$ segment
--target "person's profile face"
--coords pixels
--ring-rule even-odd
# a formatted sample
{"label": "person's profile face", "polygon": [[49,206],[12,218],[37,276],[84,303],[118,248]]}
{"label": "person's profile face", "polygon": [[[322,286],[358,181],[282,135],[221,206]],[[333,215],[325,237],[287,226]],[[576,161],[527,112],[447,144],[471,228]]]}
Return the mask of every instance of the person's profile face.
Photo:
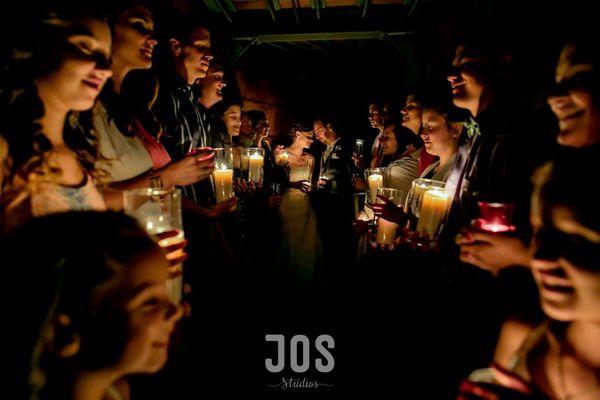
{"label": "person's profile face", "polygon": [[81,32],[68,36],[66,45],[69,50],[64,56],[61,64],[56,70],[40,78],[36,82],[40,95],[51,95],[57,103],[67,110],[82,111],[90,109],[93,105],[96,99],[107,80],[112,74],[110,67],[111,44],[112,42],[110,29],[105,22],[92,19],[86,19],[83,24]]}
{"label": "person's profile face", "polygon": [[407,96],[405,105],[401,111],[402,117],[402,125],[410,129],[413,133],[418,134],[421,126],[421,120],[422,106],[418,103],[413,95]]}
{"label": "person's profile face", "polygon": [[314,131],[315,136],[318,141],[322,143],[327,143],[327,128],[323,123],[323,122],[319,120],[315,120],[313,125]]}
{"label": "person's profile face", "polygon": [[593,96],[593,90],[598,71],[595,71],[595,66],[587,62],[577,62],[577,48],[572,45],[567,45],[562,51],[557,65],[555,78],[556,84],[552,94],[548,97],[547,101],[552,111],[558,119],[559,128],[558,143],[564,146],[584,147],[600,140],[600,112]]}
{"label": "person's profile face", "polygon": [[453,147],[455,143],[455,139],[452,130],[450,129],[444,116],[432,110],[424,109],[422,115],[423,125],[422,123],[421,138],[423,139],[424,145],[428,153],[437,156],[447,151]]}
{"label": "person's profile face", "polygon": [[201,90],[203,96],[207,95],[215,98],[222,101],[223,95],[223,89],[227,86],[226,82],[224,78],[224,73],[222,69],[214,69],[210,66],[207,75],[199,80],[199,83]]}
{"label": "person's profile face", "polygon": [[124,300],[123,307],[128,326],[127,331],[127,338],[124,349],[115,369],[127,373],[154,373],[161,369],[167,361],[170,338],[176,323],[182,316],[181,307],[173,303],[169,297],[166,287],[169,266],[164,254],[157,249],[142,255],[127,267],[122,278],[122,283],[117,290]]}
{"label": "person's profile face", "polygon": [[543,310],[550,318],[561,321],[583,320],[588,321],[599,321],[600,295],[600,233],[586,226],[575,218],[575,213],[570,209],[564,206],[553,206],[549,221],[544,221],[532,212],[532,222],[535,233],[532,245],[533,257],[531,264],[533,275],[538,286],[540,299]]}
{"label": "person's profile face", "polygon": [[198,27],[191,34],[186,43],[177,43],[181,49],[181,57],[186,71],[189,85],[193,83],[198,79],[206,77],[212,58],[211,43],[210,34],[208,30],[202,27]]}
{"label": "person's profile face", "polygon": [[223,119],[227,130],[230,136],[239,136],[242,124],[241,107],[235,104],[228,107],[228,109],[224,112]]}
{"label": "person's profile face", "polygon": [[311,145],[314,139],[314,136],[312,131],[296,131],[296,139],[302,146],[302,148],[310,148]]}
{"label": "person's profile face", "polygon": [[466,46],[462,45],[457,48],[452,64],[451,70],[448,74],[447,79],[450,84],[454,103],[458,108],[472,109],[474,104],[478,104],[481,99],[485,89],[489,84],[490,77],[487,71],[489,64],[485,59],[470,55]]}
{"label": "person's profile face", "polygon": [[250,118],[246,115],[244,113],[241,118],[240,134],[245,136],[252,137],[253,137],[254,133],[253,132],[252,122]]}
{"label": "person's profile face", "polygon": [[382,109],[376,104],[373,103],[369,105],[368,114],[368,116],[369,122],[372,128],[375,128],[379,129],[384,123],[384,113]]}
{"label": "person's profile face", "polygon": [[114,27],[113,60],[118,63],[131,69],[149,69],[152,65],[152,57],[154,48],[158,42],[153,36],[154,32],[154,20],[149,10],[143,6],[135,6],[130,9],[122,13]]}
{"label": "person's profile face", "polygon": [[394,131],[395,125],[392,124],[385,128],[382,136],[380,140],[382,147],[382,154],[385,156],[392,156],[396,154],[398,149],[398,143],[395,136]]}

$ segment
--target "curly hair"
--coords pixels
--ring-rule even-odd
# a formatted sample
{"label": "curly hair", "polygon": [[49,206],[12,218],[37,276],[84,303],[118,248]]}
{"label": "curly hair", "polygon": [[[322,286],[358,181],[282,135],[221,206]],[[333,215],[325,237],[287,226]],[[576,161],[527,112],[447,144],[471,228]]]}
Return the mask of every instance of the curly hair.
{"label": "curly hair", "polygon": [[[0,119],[4,122],[0,135],[3,150],[0,150],[0,193],[17,188],[9,188],[16,179],[24,183],[22,189],[30,193],[35,191],[39,183],[57,180],[62,169],[50,162],[53,148],[49,140],[43,133],[39,121],[45,113],[44,105],[39,95],[35,84],[36,80],[52,73],[58,69],[66,56],[72,52],[72,46],[66,38],[85,30],[84,21],[91,19],[106,21],[105,15],[96,10],[72,9],[67,12],[59,13],[49,13],[33,22],[28,28],[27,34],[19,36],[0,74]],[[74,116],[72,112],[67,118],[64,133],[64,140],[71,150],[75,152],[84,169],[95,178],[102,180],[104,173],[93,168],[98,153],[95,144],[95,135],[91,127],[91,119],[83,119],[76,124],[72,123]]]}

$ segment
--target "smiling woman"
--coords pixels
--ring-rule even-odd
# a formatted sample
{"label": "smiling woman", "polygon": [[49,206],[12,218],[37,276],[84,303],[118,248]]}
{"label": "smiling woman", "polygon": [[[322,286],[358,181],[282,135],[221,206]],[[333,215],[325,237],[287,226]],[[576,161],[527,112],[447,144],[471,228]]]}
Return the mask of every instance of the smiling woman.
{"label": "smiling woman", "polygon": [[534,328],[515,321],[508,321],[502,329],[495,355],[494,379],[497,383],[523,393],[536,393],[546,398],[566,398],[596,399],[600,393],[600,334],[600,215],[586,184],[588,178],[581,172],[581,168],[594,168],[598,158],[598,148],[565,150],[552,164],[548,164],[537,172],[532,203],[532,222],[535,233],[533,244],[534,255],[531,266],[539,291],[541,305],[549,321]]}
{"label": "smiling woman", "polygon": [[600,140],[600,112],[597,94],[600,87],[600,75],[598,69],[600,65],[598,55],[597,44],[586,40],[575,40],[565,46],[561,52],[555,75],[556,82],[548,98],[548,103],[559,121],[559,129],[558,142],[563,146],[582,147],[595,143]]}
{"label": "smiling woman", "polygon": [[104,203],[91,177],[101,177],[101,172],[94,169],[95,147],[83,139],[89,132],[63,132],[68,114],[73,111],[83,111],[91,108],[102,87],[112,72],[108,69],[111,45],[111,36],[104,17],[89,11],[79,14],[72,10],[69,14],[52,13],[35,22],[20,39],[5,69],[0,104],[3,126],[0,136],[0,147],[4,147],[0,173],[0,226],[8,230],[29,217],[70,210],[105,209]]}

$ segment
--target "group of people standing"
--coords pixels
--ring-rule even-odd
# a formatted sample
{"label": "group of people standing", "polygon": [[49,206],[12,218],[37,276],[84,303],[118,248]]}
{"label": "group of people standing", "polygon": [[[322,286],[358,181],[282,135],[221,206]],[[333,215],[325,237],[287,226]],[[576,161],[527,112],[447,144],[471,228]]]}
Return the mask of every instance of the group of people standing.
{"label": "group of people standing", "polygon": [[[439,319],[463,328],[437,336],[448,357],[449,383],[493,358],[492,367],[473,374],[460,388],[459,398],[596,398],[599,393],[600,273],[595,256],[600,245],[600,227],[587,172],[593,173],[600,135],[598,103],[598,49],[590,36],[576,38],[563,48],[556,69],[556,81],[546,102],[558,120],[557,144],[534,112],[517,106],[506,57],[483,36],[464,41],[456,49],[446,87],[417,91],[407,96],[402,107],[376,102],[369,105],[368,116],[373,132],[363,138],[365,151],[350,154],[339,117],[324,113],[292,125],[288,135],[271,135],[265,112],[245,109],[239,96],[228,95],[223,68],[215,58],[209,26],[196,16],[175,16],[156,29],[153,12],[143,1],[131,0],[96,9],[92,5],[58,8],[33,19],[10,49],[0,80],[0,218],[2,256],[10,299],[21,299],[25,287],[29,298],[12,307],[10,320],[18,328],[10,339],[18,398],[129,399],[128,375],[158,372],[167,362],[173,332],[177,332],[178,361],[190,354],[216,360],[223,347],[193,349],[205,342],[222,344],[238,332],[219,327],[252,318],[252,312],[278,300],[255,292],[274,288],[283,310],[293,304],[294,317],[310,319],[316,309],[324,319],[337,314],[354,315],[362,273],[377,264],[395,270],[383,285],[393,293],[385,300],[398,300],[398,284],[406,285],[406,272],[418,284],[402,293],[423,296],[412,306],[436,298]],[[363,170],[382,167],[387,187],[408,194],[416,178],[443,182],[453,201],[439,237],[433,238],[408,229],[414,217],[408,208],[383,199],[370,205],[374,216],[397,224],[400,228],[391,242],[382,246],[373,241],[373,223],[354,219],[355,195],[369,188]],[[149,187],[181,188],[185,242],[164,246],[122,212],[124,191]],[[512,205],[514,230],[509,234],[485,232],[473,225],[481,201]],[[214,149],[232,149],[236,197],[217,202],[213,183]],[[245,148],[263,150],[263,178],[254,181],[241,173]],[[184,274],[184,304],[175,303],[166,290],[166,280]],[[177,378],[196,381],[187,365],[170,369]],[[355,251],[361,242],[367,244],[367,252]],[[392,301],[384,310],[395,310],[398,304]],[[413,293],[426,285],[435,290]]]}

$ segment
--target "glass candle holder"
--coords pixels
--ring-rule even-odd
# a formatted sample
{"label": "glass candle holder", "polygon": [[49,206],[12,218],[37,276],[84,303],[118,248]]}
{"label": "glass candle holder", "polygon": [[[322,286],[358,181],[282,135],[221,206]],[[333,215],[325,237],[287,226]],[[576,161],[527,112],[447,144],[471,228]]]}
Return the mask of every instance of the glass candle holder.
{"label": "glass candle holder", "polygon": [[363,221],[374,221],[374,216],[373,211],[368,207],[366,207],[367,201],[367,192],[358,192],[354,194],[354,201],[355,219]]}
{"label": "glass candle holder", "polygon": [[445,182],[422,178],[418,178],[413,181],[411,187],[406,199],[406,210],[416,217],[418,218],[420,213],[420,208],[423,196],[423,195],[427,190],[438,189],[445,189]]}
{"label": "glass candle holder", "polygon": [[480,218],[476,219],[474,223],[475,228],[486,232],[499,233],[511,232],[516,230],[515,226],[512,223],[513,204],[507,203],[484,202],[480,201],[478,204],[480,214]]}
{"label": "glass candle holder", "polygon": [[374,168],[370,169],[365,169],[365,180],[367,183],[367,200],[369,204],[376,203],[377,190],[384,187],[385,168]]}
{"label": "glass candle holder", "polygon": [[234,173],[233,168],[233,158],[232,149],[228,148],[220,148],[218,149],[213,149],[215,166],[213,173],[213,180],[215,191],[216,202],[218,203],[229,199],[235,196],[233,185],[233,177]]}
{"label": "glass candle holder", "polygon": [[[159,245],[164,248],[180,243],[184,240],[184,235],[181,210],[181,193],[180,189],[173,188],[169,189],[153,188],[142,189],[126,190],[123,195],[124,201],[124,211],[129,215],[135,218],[145,228],[148,233],[157,239]],[[181,302],[182,290],[182,274],[175,278],[167,279],[167,290],[172,300],[177,303]],[[156,235],[174,230],[177,234],[171,237],[159,240]],[[168,259],[183,257],[183,249],[168,255]],[[183,265],[174,266],[175,272],[183,272]]]}
{"label": "glass candle holder", "polygon": [[444,223],[452,202],[452,197],[443,191],[438,189],[431,189],[424,192],[421,202],[419,213],[420,213],[417,225],[417,231],[421,234],[427,234],[430,240],[435,240],[443,223]]}
{"label": "glass candle holder", "polygon": [[355,156],[359,156],[363,155],[364,149],[364,140],[362,139],[356,139],[355,144],[354,150],[354,154]]}
{"label": "glass candle holder", "polygon": [[246,148],[243,150],[242,161],[242,169],[247,170],[247,177],[248,181],[260,182],[263,178],[264,170],[264,150],[260,148],[250,147],[252,148]]}
{"label": "glass candle holder", "polygon": [[[382,218],[378,218],[377,223],[377,235],[376,242],[381,245],[389,245],[393,244],[398,226],[396,223],[386,220]],[[376,193],[378,195],[386,198],[397,206],[401,206],[403,199],[402,191],[391,188],[379,188]],[[383,203],[378,198],[376,202]]]}

